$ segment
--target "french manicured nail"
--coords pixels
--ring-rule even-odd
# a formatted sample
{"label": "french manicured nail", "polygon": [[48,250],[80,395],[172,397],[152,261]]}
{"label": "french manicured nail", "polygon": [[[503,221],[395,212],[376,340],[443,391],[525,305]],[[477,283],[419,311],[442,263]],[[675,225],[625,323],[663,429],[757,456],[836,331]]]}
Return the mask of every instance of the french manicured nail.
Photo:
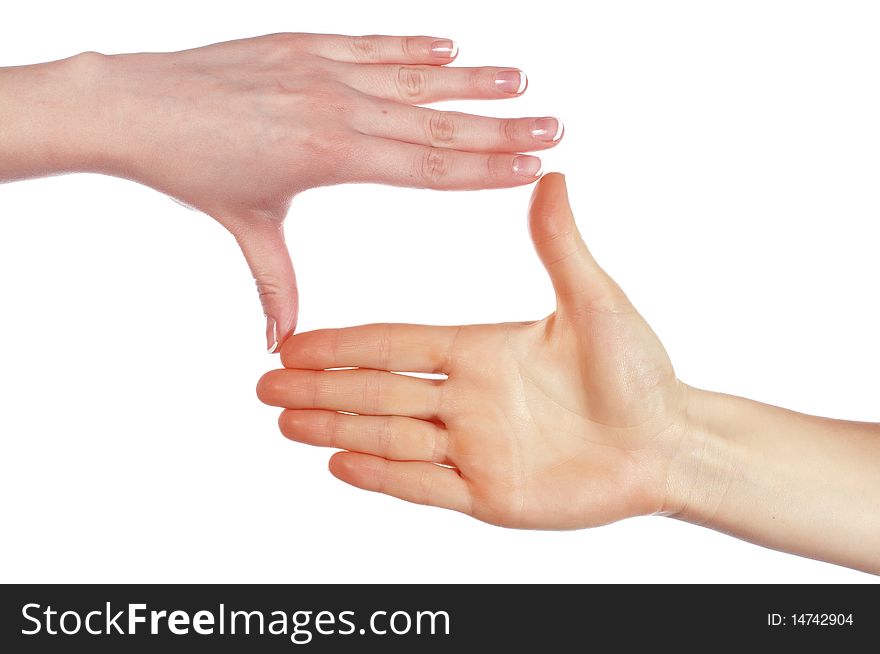
{"label": "french manicured nail", "polygon": [[267,350],[269,354],[274,354],[278,350],[279,344],[279,339],[277,327],[277,322],[271,317],[267,316],[266,336],[267,340]]}
{"label": "french manicured nail", "polygon": [[454,58],[458,52],[458,46],[454,41],[446,39],[433,41],[431,48],[431,52],[434,57],[449,59],[450,58]]}
{"label": "french manicured nail", "polygon": [[501,92],[510,94],[519,95],[525,91],[527,84],[527,77],[522,71],[512,69],[510,70],[504,70],[500,71],[496,74],[495,81],[496,88]]}
{"label": "french manicured nail", "polygon": [[533,137],[538,140],[548,142],[555,142],[561,139],[564,131],[563,121],[550,117],[535,119],[532,124],[532,128],[531,132]]}
{"label": "french manicured nail", "polygon": [[539,176],[542,170],[542,163],[539,158],[527,155],[519,155],[513,159],[513,169],[514,173],[521,176],[533,178]]}

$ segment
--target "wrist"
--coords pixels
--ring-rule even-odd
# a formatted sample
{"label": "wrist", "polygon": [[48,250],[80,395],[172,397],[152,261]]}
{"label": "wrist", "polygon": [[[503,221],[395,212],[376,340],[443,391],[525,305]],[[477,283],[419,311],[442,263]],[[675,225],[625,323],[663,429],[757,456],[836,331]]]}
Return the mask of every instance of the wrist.
{"label": "wrist", "polygon": [[114,152],[119,146],[119,134],[113,134],[113,128],[118,121],[113,114],[114,104],[111,100],[107,82],[109,63],[112,57],[95,52],[84,52],[59,62],[72,102],[64,108],[64,118],[69,146],[67,153],[68,172],[83,172],[112,173],[114,169],[112,163],[116,158]]}
{"label": "wrist", "polygon": [[685,385],[685,400],[677,431],[676,441],[671,445],[664,476],[660,514],[702,525],[711,525],[735,493],[737,481],[747,455],[740,443],[731,438],[728,428],[731,417],[730,397]]}
{"label": "wrist", "polygon": [[101,125],[100,72],[104,56],[96,53],[84,53],[67,59],[34,65],[0,69],[0,181],[6,181],[74,172],[91,172],[101,169],[103,130]]}

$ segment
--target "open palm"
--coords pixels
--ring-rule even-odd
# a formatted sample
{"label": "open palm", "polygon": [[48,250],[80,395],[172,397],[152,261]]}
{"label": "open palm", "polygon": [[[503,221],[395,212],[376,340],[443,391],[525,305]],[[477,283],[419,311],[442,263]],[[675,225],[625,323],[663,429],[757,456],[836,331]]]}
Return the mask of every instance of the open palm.
{"label": "open palm", "polygon": [[[454,509],[495,524],[526,528],[572,528],[592,526],[663,509],[666,475],[681,432],[678,426],[686,387],[678,382],[662,345],[613,280],[595,263],[578,232],[568,204],[563,176],[552,174],[541,180],[531,203],[530,224],[535,245],[557,292],[557,312],[535,323],[441,327],[387,324],[311,332],[290,337],[281,351],[285,369],[265,374],[258,389],[262,401],[285,408],[280,420],[282,432],[293,440],[347,450],[331,458],[331,472],[349,484],[416,502]],[[393,371],[445,373],[447,380],[432,380],[397,374]]]}

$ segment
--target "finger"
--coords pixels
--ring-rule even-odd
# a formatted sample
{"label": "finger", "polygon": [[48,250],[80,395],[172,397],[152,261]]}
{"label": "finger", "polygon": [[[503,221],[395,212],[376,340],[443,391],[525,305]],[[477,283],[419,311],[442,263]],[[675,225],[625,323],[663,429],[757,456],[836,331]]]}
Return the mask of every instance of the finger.
{"label": "finger", "polygon": [[475,68],[397,65],[355,66],[341,64],[334,75],[338,80],[366,94],[408,104],[422,104],[439,101],[467,99],[501,99],[521,96],[527,88],[526,74],[517,69],[489,67]]}
{"label": "finger", "polygon": [[279,418],[279,426],[283,435],[292,440],[315,446],[328,447],[365,453],[392,460],[407,461],[423,461],[441,463],[446,462],[448,435],[445,429],[431,422],[399,416],[383,416],[349,415],[331,411],[311,410],[285,410]]}
{"label": "finger", "polygon": [[454,60],[458,52],[456,44],[450,39],[425,36],[389,36],[377,35],[355,36],[337,35],[299,34],[295,37],[309,53],[343,62],[363,64],[400,63],[438,65],[446,64]]}
{"label": "finger", "polygon": [[396,415],[427,419],[436,417],[440,396],[440,381],[415,378],[383,371],[361,369],[337,371],[319,371],[284,369],[271,371],[262,377],[258,384],[258,396],[265,404],[292,409],[320,409],[372,415]]}
{"label": "finger", "polygon": [[275,353],[283,341],[296,327],[298,308],[298,294],[294,270],[285,241],[282,223],[263,221],[250,222],[230,228],[243,252],[256,283],[260,299],[267,322],[266,330],[267,348],[270,354]]}
{"label": "finger", "polygon": [[573,306],[583,306],[615,310],[627,305],[628,301],[622,291],[593,258],[579,232],[570,206],[564,176],[557,173],[551,173],[544,176],[534,190],[529,209],[529,222],[531,234],[536,250],[553,283],[560,307]]}
{"label": "finger", "polygon": [[406,372],[445,372],[461,327],[427,326],[400,324],[373,324],[343,329],[326,329],[296,334],[287,339],[281,350],[282,364],[288,368],[323,370],[329,368],[355,367]]}
{"label": "finger", "polygon": [[431,463],[389,461],[382,458],[360,453],[340,452],[332,456],[329,463],[330,472],[339,479],[358,488],[381,493],[414,503],[439,507],[471,514],[471,497],[466,482],[461,478],[456,470]]}
{"label": "finger", "polygon": [[472,190],[521,186],[534,182],[541,174],[541,160],[529,155],[499,154],[480,154],[413,144],[370,136],[361,136],[363,150],[370,154],[354,162],[350,172],[355,181],[418,188],[426,188],[444,190]]}
{"label": "finger", "polygon": [[364,134],[416,144],[474,152],[507,152],[512,153],[541,150],[553,147],[562,139],[564,125],[554,117],[532,118],[500,119],[455,112],[448,112],[378,100],[373,109],[356,113],[353,117],[353,127]]}

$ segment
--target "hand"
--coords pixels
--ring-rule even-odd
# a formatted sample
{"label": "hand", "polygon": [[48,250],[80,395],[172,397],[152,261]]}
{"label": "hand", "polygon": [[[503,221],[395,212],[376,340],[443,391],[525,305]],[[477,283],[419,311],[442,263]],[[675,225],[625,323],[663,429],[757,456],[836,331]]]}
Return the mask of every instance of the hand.
{"label": "hand", "polygon": [[[330,469],[338,478],[360,488],[386,493],[406,500],[458,510],[488,522],[509,527],[563,529],[599,525],[630,516],[665,511],[667,477],[685,433],[682,422],[687,392],[676,376],[661,343],[612,279],[596,264],[578,233],[567,199],[563,176],[551,173],[538,183],[529,214],[534,245],[554,284],[558,307],[553,315],[534,323],[447,327],[375,325],[294,335],[282,347],[282,362],[288,369],[269,372],[260,382],[258,392],[264,402],[286,408],[279,419],[282,432],[293,440],[349,450],[332,456]],[[449,376],[444,382],[397,375],[389,371],[438,372]],[[353,370],[324,371],[340,367],[357,367]]]}
{"label": "hand", "polygon": [[[343,36],[306,34],[281,34],[217,44],[181,52],[103,56],[91,52],[58,63],[0,71],[0,104],[28,95],[21,112],[1,110],[0,151],[10,153],[0,164],[0,180],[75,170],[98,172],[129,178],[157,189],[217,219],[236,236],[255,278],[267,319],[267,341],[271,352],[295,326],[298,306],[294,273],[284,241],[282,224],[293,196],[308,188],[348,182],[366,182],[440,189],[475,189],[510,187],[531,183],[539,177],[540,159],[516,153],[553,147],[562,135],[561,124],[554,118],[499,119],[426,109],[415,105],[441,100],[514,98],[526,89],[525,75],[515,68],[445,68],[458,54],[452,41],[428,37]],[[28,142],[15,145],[16,134],[30,134]],[[38,129],[45,133],[44,142],[35,143]]]}

